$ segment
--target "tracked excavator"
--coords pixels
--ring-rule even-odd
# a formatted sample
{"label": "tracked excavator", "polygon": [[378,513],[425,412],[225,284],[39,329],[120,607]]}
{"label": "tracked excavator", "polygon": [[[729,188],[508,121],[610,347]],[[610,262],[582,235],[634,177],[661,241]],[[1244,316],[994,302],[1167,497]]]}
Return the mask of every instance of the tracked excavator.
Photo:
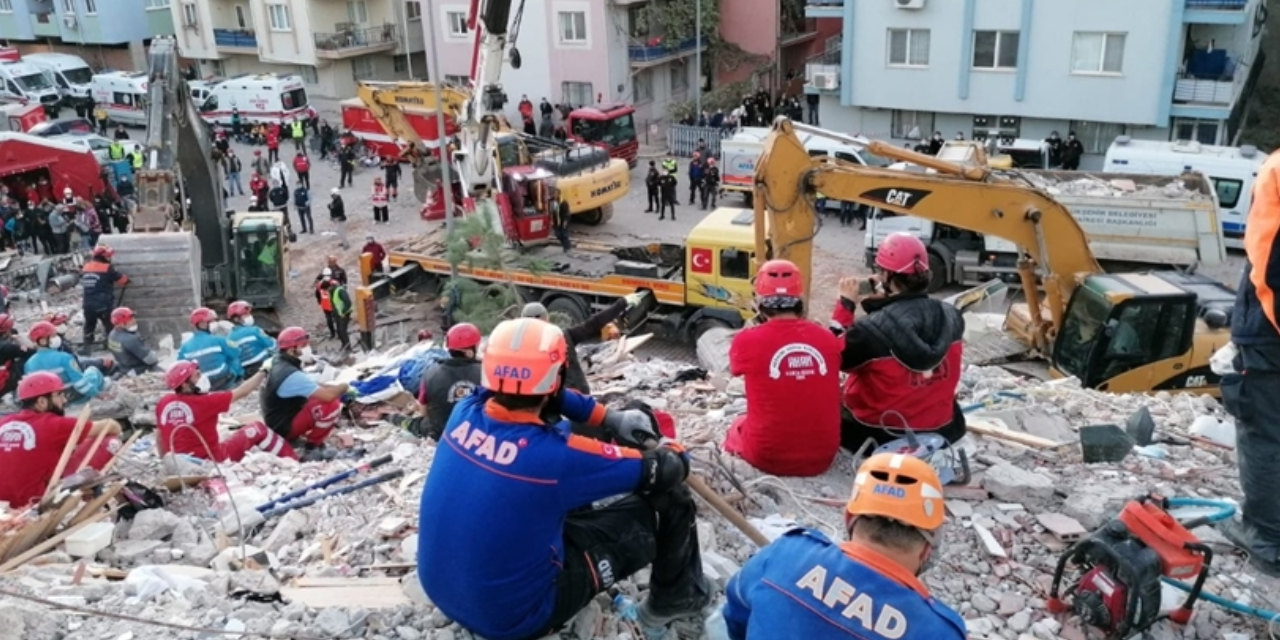
{"label": "tracked excavator", "polygon": [[191,101],[189,88],[180,73],[176,43],[172,37],[155,37],[148,50],[147,129],[143,143],[144,167],[135,173],[137,205],[133,213],[131,233],[103,237],[115,250],[114,264],[131,279],[117,303],[134,309],[143,336],[177,334],[189,330],[188,313],[199,305],[220,308],[238,298],[252,303],[264,329],[271,330],[279,323],[275,311],[285,303],[288,234],[282,214],[272,212],[246,213],[224,211],[222,182],[211,156],[210,136]]}
{"label": "tracked excavator", "polygon": [[[813,241],[821,224],[813,206],[816,194],[914,216],[1014,242],[1023,254],[1017,268],[1025,301],[1009,306],[1003,329],[1024,347],[1025,354],[1046,359],[1054,377],[1075,376],[1086,387],[1117,393],[1175,390],[1218,395],[1219,377],[1209,369],[1209,356],[1230,340],[1228,324],[1236,293],[1231,288],[1203,275],[1173,271],[1105,273],[1091,254],[1085,233],[1066,208],[1013,173],[993,170],[984,157],[960,164],[875,141],[842,136],[780,118],[775,122],[756,167],[754,208],[755,263],[778,257],[796,262],[809,280],[812,276]],[[820,135],[866,148],[870,153],[932,169],[935,173],[915,173],[876,168],[809,156],[796,132]]]}

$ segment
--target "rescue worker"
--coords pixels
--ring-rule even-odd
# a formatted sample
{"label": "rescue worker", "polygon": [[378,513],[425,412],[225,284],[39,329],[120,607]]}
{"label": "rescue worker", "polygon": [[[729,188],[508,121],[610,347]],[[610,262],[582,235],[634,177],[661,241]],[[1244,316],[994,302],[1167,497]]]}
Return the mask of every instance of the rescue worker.
{"label": "rescue worker", "polygon": [[387,256],[385,248],[379,243],[378,243],[373,235],[369,235],[365,244],[361,250],[361,254],[371,254],[372,272],[375,276],[380,276],[384,274],[384,266]]}
{"label": "rescue worker", "polygon": [[402,173],[402,169],[399,160],[393,157],[386,157],[383,162],[383,168],[386,187],[391,201],[397,201],[398,193],[398,181]]}
{"label": "rescue worker", "polygon": [[340,418],[343,396],[350,390],[346,383],[319,385],[301,370],[303,350],[309,343],[309,336],[303,328],[294,326],[285,328],[278,336],[278,356],[272,359],[265,383],[259,394],[260,410],[266,424],[272,431],[286,439],[300,455],[302,461],[324,460],[337,457],[323,445]]}
{"label": "rescue worker", "polygon": [[671,220],[675,221],[675,208],[678,197],[677,190],[677,178],[673,173],[669,173],[661,177],[660,186],[660,220],[666,220],[666,210],[670,207],[671,215]]}
{"label": "rescue worker", "polygon": [[275,162],[279,160],[280,131],[278,127],[273,125],[268,127],[265,133],[266,144],[268,151],[267,162]]}
{"label": "rescue worker", "polygon": [[131,163],[131,166],[135,175],[144,167],[144,155],[141,145],[134,145],[132,152],[129,155]]}
{"label": "rescue worker", "polygon": [[459,323],[450,328],[445,337],[445,345],[450,357],[439,362],[423,375],[418,394],[418,400],[424,411],[424,415],[401,423],[405,429],[419,437],[425,437],[438,442],[456,404],[474,393],[481,383],[481,364],[477,357],[482,334],[475,325],[468,323]]}
{"label": "rescue worker", "polygon": [[157,447],[162,456],[171,453],[220,462],[239,462],[251,450],[256,449],[284,458],[297,459],[297,454],[281,436],[267,428],[264,423],[256,421],[243,426],[222,440],[218,430],[218,415],[230,412],[232,405],[258,389],[267,378],[267,371],[258,371],[231,390],[205,393],[199,389],[200,366],[194,361],[179,361],[173,365],[165,375],[165,384],[173,392],[160,399],[155,408],[157,431]]}
{"label": "rescue worker", "polygon": [[[74,435],[78,418],[63,415],[68,402],[63,380],[51,372],[41,371],[27,374],[17,386],[17,398],[21,406],[19,411],[0,419],[0,501],[7,502],[12,510],[20,510],[45,495],[48,481],[56,469],[62,454]],[[75,474],[82,465],[100,470],[111,460],[120,447],[120,425],[114,420],[97,420],[86,426],[63,472],[63,478]],[[96,448],[92,446],[102,434],[106,434]]]}
{"label": "rescue worker", "polygon": [[108,147],[109,160],[113,161],[120,161],[125,159],[126,152],[124,146],[118,138],[111,141]]}
{"label": "rescue worker", "polygon": [[129,278],[115,269],[111,263],[115,251],[107,245],[99,244],[93,248],[91,260],[84,265],[80,282],[83,291],[82,308],[85,320],[83,340],[83,348],[90,349],[95,342],[95,334],[98,323],[102,323],[104,339],[111,331],[112,325],[110,317],[116,302],[115,285],[128,286]]}
{"label": "rescue worker", "polygon": [[846,542],[836,543],[815,529],[795,528],[757,552],[727,584],[723,618],[728,639],[773,638],[896,640],[965,640],[966,624],[956,612],[934,598],[919,577],[933,565],[940,553],[945,515],[942,487],[934,469],[926,462],[910,456],[886,453],[873,456],[859,467],[845,514]]}
{"label": "rescue worker", "polygon": [[296,150],[301,154],[305,148],[305,126],[301,119],[297,117],[290,125],[290,133]]}
{"label": "rescue worker", "polygon": [[201,307],[192,311],[189,318],[194,331],[191,337],[182,344],[177,353],[177,359],[196,361],[200,366],[201,373],[208,379],[212,391],[225,390],[243,378],[244,370],[241,364],[240,351],[225,337],[212,334],[209,325],[217,320],[217,315],[213,310],[206,307]]}
{"label": "rescue worker", "polygon": [[1276,291],[1280,289],[1280,278],[1273,267],[1280,263],[1277,230],[1280,226],[1280,155],[1272,153],[1259,169],[1244,239],[1247,264],[1243,271],[1231,317],[1231,339],[1237,350],[1231,369],[1221,380],[1222,403],[1236,421],[1237,462],[1242,493],[1241,520],[1229,519],[1218,524],[1219,530],[1236,545],[1248,552],[1249,565],[1270,576],[1280,578],[1280,492],[1275,491],[1274,480],[1280,469],[1280,396],[1275,390],[1280,379],[1280,311],[1276,304]]}
{"label": "rescue worker", "polygon": [[36,347],[36,352],[25,361],[23,372],[27,375],[42,371],[56,374],[68,388],[68,402],[75,403],[90,399],[98,394],[106,386],[103,372],[95,367],[83,368],[74,355],[62,349],[63,339],[58,333],[57,328],[53,323],[42,321],[34,324],[28,331],[28,338]]}
{"label": "rescue worker", "polygon": [[343,351],[348,351],[351,347],[349,339],[349,327],[354,308],[353,302],[346,286],[342,284],[335,278],[331,278],[327,283],[325,291],[331,301],[336,336]]}
{"label": "rescue worker", "polygon": [[674,175],[678,172],[678,162],[672,157],[668,157],[662,161],[662,167],[665,174]]}
{"label": "rescue worker", "polygon": [[649,213],[658,212],[661,207],[659,196],[659,188],[661,177],[654,160],[649,160],[645,182],[647,194],[647,207],[644,213]]}
{"label": "rescue worker", "polygon": [[[590,387],[576,351],[578,345],[600,339],[611,325],[616,329],[616,323],[630,309],[637,305],[643,298],[645,294],[637,292],[616,300],[612,305],[598,312],[577,325],[563,330],[568,346],[568,361],[564,369],[565,387],[586,395],[591,393]],[[525,304],[520,316],[550,322],[549,314],[545,306],[537,301]]]}
{"label": "rescue worker", "polygon": [[239,352],[241,365],[247,376],[257,372],[261,365],[276,351],[276,342],[260,328],[255,326],[252,304],[239,299],[228,306],[227,317],[235,325],[228,336],[228,340]]}
{"label": "rescue worker", "polygon": [[[839,285],[840,299],[833,314],[833,327],[843,331],[845,340],[840,369],[849,374],[845,380],[841,444],[845,448],[855,452],[870,438],[881,445],[902,436],[892,430],[908,427],[915,431],[936,433],[955,443],[966,433],[965,417],[954,397],[961,375],[965,321],[958,308],[927,296],[930,277],[928,252],[917,237],[901,232],[888,235],[875,256],[876,274],[861,288],[856,278],[844,278]],[[854,322],[854,312],[859,305],[867,316]]]}
{"label": "rescue worker", "polygon": [[292,162],[300,185],[304,186],[309,190],[311,186],[309,178],[310,163],[308,158],[303,151],[299,150]]}
{"label": "rescue worker", "polygon": [[327,283],[332,279],[332,269],[326,267],[316,279],[314,285],[315,296],[318,304],[321,309],[325,319],[326,326],[329,332],[329,339],[335,339],[337,335],[336,330],[336,324],[332,306],[332,299],[327,293]]}
{"label": "rescue worker", "polygon": [[17,338],[14,318],[9,313],[0,313],[0,396],[7,395],[16,389],[19,380],[23,374],[26,360],[32,355],[33,351],[21,343]]}
{"label": "rescue worker", "polygon": [[129,307],[119,307],[112,312],[111,317],[113,328],[108,336],[107,345],[119,370],[126,375],[137,375],[154,369],[159,361],[158,357],[137,334],[138,328],[134,312]]}
{"label": "rescue worker", "polygon": [[301,233],[307,233],[314,234],[314,223],[311,212],[311,199],[308,186],[300,183],[294,191],[293,195],[294,205],[297,210],[300,221]]}
{"label": "rescue worker", "polygon": [[371,192],[371,200],[375,224],[384,224],[389,223],[388,202],[388,193],[381,177],[375,177]]}
{"label": "rescue worker", "polygon": [[747,328],[734,335],[729,352],[730,375],[744,377],[748,411],[734,421],[725,438],[724,450],[737,455],[761,471],[776,476],[815,476],[827,471],[839,450],[841,429],[839,364],[844,343],[827,329],[805,317],[803,298],[803,276],[795,264],[786,260],[770,260],[761,266],[755,277],[755,306],[765,323]]}
{"label": "rescue worker", "polygon": [[[568,348],[560,328],[530,317],[501,322],[488,338],[479,391],[457,403],[442,435],[449,446],[438,447],[424,486],[420,507],[418,575],[425,593],[440,611],[469,631],[490,640],[538,639],[562,626],[601,592],[652,563],[650,596],[639,606],[638,621],[646,627],[660,627],[675,619],[698,614],[711,598],[711,588],[703,576],[695,522],[696,508],[683,481],[689,472],[687,454],[672,440],[641,452],[641,443],[660,440],[654,418],[640,410],[612,410],[561,385]],[[619,440],[638,447],[611,445],[569,434],[566,422],[545,422],[540,415],[552,403],[566,418],[605,428]],[[588,508],[596,500],[632,492],[629,496],[598,509]],[[493,514],[502,514],[504,521],[519,526],[493,526]]]}
{"label": "rescue worker", "polygon": [[704,171],[701,190],[701,206],[702,210],[707,210],[709,201],[712,208],[716,208],[721,178],[719,169],[715,158],[708,158],[706,164]]}

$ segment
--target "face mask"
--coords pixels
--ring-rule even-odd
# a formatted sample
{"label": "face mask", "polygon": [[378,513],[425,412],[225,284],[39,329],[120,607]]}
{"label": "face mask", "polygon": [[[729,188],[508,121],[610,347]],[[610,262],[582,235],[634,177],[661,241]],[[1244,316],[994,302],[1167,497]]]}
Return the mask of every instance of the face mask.
{"label": "face mask", "polygon": [[55,349],[59,349],[62,345],[62,340],[61,336],[54,336],[50,342],[50,348]]}
{"label": "face mask", "polygon": [[247,316],[242,319],[242,326],[252,326],[255,324],[255,320],[253,316]]}
{"label": "face mask", "polygon": [[125,327],[125,330],[132,333],[136,333],[138,330],[138,326],[136,324]]}
{"label": "face mask", "polygon": [[209,391],[210,387],[210,383],[208,378],[204,376],[200,376],[195,385],[196,388],[199,393],[205,393]]}

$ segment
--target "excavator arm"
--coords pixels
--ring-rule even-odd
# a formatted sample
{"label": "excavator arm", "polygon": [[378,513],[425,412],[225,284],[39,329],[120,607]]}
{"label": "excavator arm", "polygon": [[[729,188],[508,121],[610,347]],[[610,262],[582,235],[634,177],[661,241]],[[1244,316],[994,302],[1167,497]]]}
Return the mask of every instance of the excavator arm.
{"label": "excavator arm", "polygon": [[428,82],[360,82],[358,88],[357,95],[386,132],[402,146],[401,158],[410,162],[414,170],[415,192],[419,200],[424,200],[426,194],[440,179],[441,173],[438,160],[431,154],[427,144],[412,126],[404,109],[438,110],[456,122],[461,122],[471,92],[447,84],[439,87],[442,104],[436,98],[436,85]]}
{"label": "excavator arm", "polygon": [[[1067,209],[1042,191],[995,175],[985,166],[956,164],[880,142],[844,137],[779,118],[775,123],[757,163],[755,182],[755,219],[765,223],[755,225],[757,262],[781,257],[799,264],[808,280],[811,276],[813,241],[819,226],[814,204],[816,193],[835,200],[859,203],[905,215],[910,215],[1015,242],[1025,254],[1018,267],[1028,303],[1025,318],[1011,312],[1007,326],[1033,347],[1046,351],[1063,317],[1078,275],[1103,272],[1089,249],[1085,233]],[[936,175],[876,168],[809,156],[796,130],[859,146],[874,155],[935,169]],[[1042,302],[1038,284],[1044,289]]]}

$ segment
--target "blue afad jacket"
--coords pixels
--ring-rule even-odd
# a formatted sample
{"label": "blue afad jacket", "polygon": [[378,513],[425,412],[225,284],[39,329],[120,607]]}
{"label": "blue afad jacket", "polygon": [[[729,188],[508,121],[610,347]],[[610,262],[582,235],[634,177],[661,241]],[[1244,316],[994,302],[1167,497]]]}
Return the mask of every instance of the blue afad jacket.
{"label": "blue afad jacket", "polygon": [[208,378],[239,377],[243,375],[240,351],[225,338],[214,335],[206,331],[196,331],[191,338],[182,345],[177,354],[178,360],[193,360],[198,363],[201,373]]}
{"label": "blue afad jacket", "polygon": [[254,326],[237,325],[231,331],[228,337],[229,342],[239,351],[239,361],[242,367],[248,367],[263,361],[276,350],[276,342],[265,333],[261,328]]}
{"label": "blue afad jacket", "polygon": [[[418,575],[425,593],[442,612],[472,632],[489,640],[514,640],[546,632],[555,601],[555,586],[564,558],[563,524],[568,512],[604,498],[634,491],[641,485],[642,452],[572,435],[567,421],[547,426],[530,417],[514,415],[496,404],[486,404],[492,393],[483,389],[457,403],[445,427],[421,497],[418,557]],[[606,409],[591,398],[566,390],[560,412],[569,420],[599,425]]]}
{"label": "blue afad jacket", "polygon": [[86,400],[96,396],[105,387],[105,379],[102,373],[94,366],[83,372],[75,356],[64,351],[42,347],[25,362],[24,375],[43,370],[57,374],[65,384],[81,396],[80,400]]}
{"label": "blue afad jacket", "polygon": [[773,640],[788,638],[847,640],[854,637],[866,640],[965,640],[966,626],[957,613],[932,598],[923,584],[894,562],[861,546],[837,545],[815,530],[793,529],[756,554],[727,585],[723,615],[731,640]]}

